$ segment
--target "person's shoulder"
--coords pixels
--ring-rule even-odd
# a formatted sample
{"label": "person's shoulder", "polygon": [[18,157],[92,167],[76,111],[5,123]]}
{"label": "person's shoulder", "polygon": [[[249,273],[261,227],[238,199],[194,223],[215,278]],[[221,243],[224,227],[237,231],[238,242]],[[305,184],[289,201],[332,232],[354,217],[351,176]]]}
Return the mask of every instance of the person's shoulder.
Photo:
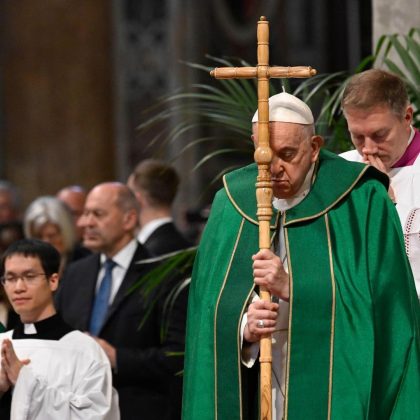
{"label": "person's shoulder", "polygon": [[[315,172],[316,172],[315,182],[319,181],[328,182],[334,179],[334,187],[348,189],[348,184],[352,184],[362,173],[366,171],[366,165],[361,163],[349,161],[330,151],[325,149],[321,149]],[[339,178],[336,174],[340,174]]]}
{"label": "person's shoulder", "polygon": [[99,254],[95,253],[90,254],[92,255],[88,255],[83,258],[76,261],[74,261],[67,265],[64,272],[64,276],[75,271],[83,270],[87,267],[93,265],[91,264],[95,264],[97,265],[99,261]]}
{"label": "person's shoulder", "polygon": [[62,342],[70,342],[76,344],[85,342],[90,343],[91,340],[95,341],[91,336],[78,330],[72,330],[63,336],[60,340]]}
{"label": "person's shoulder", "polygon": [[73,249],[69,256],[69,262],[67,263],[71,263],[87,257],[88,256],[92,255],[92,251],[91,251],[85,247],[80,244],[76,244]]}
{"label": "person's shoulder", "polygon": [[0,341],[1,341],[7,338],[8,339],[12,339],[13,334],[13,330],[10,330],[0,333]]}
{"label": "person's shoulder", "polygon": [[154,268],[158,264],[159,256],[155,256],[151,254],[147,248],[142,244],[136,240],[136,248],[130,264],[130,266],[137,268],[141,267],[146,268],[150,270]]}
{"label": "person's shoulder", "polygon": [[251,202],[255,195],[255,183],[258,171],[256,164],[252,164],[229,172],[223,176],[223,187],[218,190],[215,194],[211,208],[210,219],[217,213],[228,205],[229,207],[237,200],[241,202],[244,200],[247,201],[251,198]]}
{"label": "person's shoulder", "polygon": [[[212,208],[212,213],[213,217],[215,213],[214,209],[218,210],[217,216],[223,212],[227,211],[229,215],[238,215],[242,218],[244,218],[253,225],[258,226],[258,222],[256,219],[257,205],[255,188],[258,172],[258,166],[254,163],[228,173],[223,178],[224,188],[217,193]],[[271,225],[275,226],[276,222],[277,212],[274,212],[272,218]]]}
{"label": "person's shoulder", "polygon": [[250,184],[246,181],[250,180],[254,183],[251,183],[252,187],[254,187],[255,180],[258,172],[258,168],[256,164],[252,162],[252,164],[245,166],[227,173],[223,177],[224,185],[229,187],[229,189],[233,189],[239,187]]}
{"label": "person's shoulder", "polygon": [[93,337],[89,335],[78,330],[73,330],[62,337],[59,341],[65,348],[73,352],[79,352],[85,357],[89,355],[95,358],[99,357],[101,360],[103,357],[103,352],[100,346]]}
{"label": "person's shoulder", "polygon": [[350,150],[339,154],[339,156],[349,161],[356,162],[361,162],[363,161],[361,156],[357,150]]}
{"label": "person's shoulder", "polygon": [[83,332],[79,330],[72,330],[63,336],[60,340],[61,342],[72,343],[77,346],[78,344],[83,343],[89,344],[96,343],[95,339],[88,334]]}
{"label": "person's shoulder", "polygon": [[258,173],[258,169],[256,164],[252,164],[247,166],[246,166],[225,174],[223,178],[224,190],[228,196],[230,201],[240,202],[244,201],[249,203],[249,200],[254,201],[255,191],[255,184]]}
{"label": "person's shoulder", "polygon": [[329,150],[325,149],[321,149],[320,154],[320,161],[324,163],[328,163],[329,165],[333,165],[362,168],[367,165],[362,161],[360,154],[359,156],[357,150],[351,150],[343,153],[337,154]]}
{"label": "person's shoulder", "polygon": [[375,168],[369,167],[368,168],[361,178],[358,181],[355,185],[352,191],[353,194],[357,194],[359,192],[363,192],[364,195],[368,191],[374,191],[375,193],[379,193],[388,199],[389,199],[388,190],[389,183],[389,179],[386,175]]}
{"label": "person's shoulder", "polygon": [[145,246],[146,245],[142,244],[136,239],[135,244],[136,242],[136,246],[135,251],[133,256],[133,260],[146,260],[152,258],[153,256],[148,250]]}
{"label": "person's shoulder", "polygon": [[354,162],[350,162],[329,151],[321,150],[314,174],[314,180],[310,192],[300,204],[286,211],[286,216],[285,225],[289,223],[294,223],[298,220],[318,217],[333,208],[338,204],[348,200],[352,200],[356,198],[354,190],[359,190],[369,179],[369,184],[382,185],[382,189],[388,186],[388,176],[365,164]]}
{"label": "person's shoulder", "polygon": [[[358,160],[345,159],[343,156],[335,154],[327,150],[322,150],[320,156],[320,161],[318,175],[322,175],[322,179],[333,179],[336,186],[340,185],[346,189],[348,188],[347,184],[354,186],[363,179],[374,179],[378,181],[388,188],[389,182],[388,176],[382,172],[371,166]],[[337,178],[337,174],[341,174],[339,178]],[[353,153],[358,151],[349,151]]]}

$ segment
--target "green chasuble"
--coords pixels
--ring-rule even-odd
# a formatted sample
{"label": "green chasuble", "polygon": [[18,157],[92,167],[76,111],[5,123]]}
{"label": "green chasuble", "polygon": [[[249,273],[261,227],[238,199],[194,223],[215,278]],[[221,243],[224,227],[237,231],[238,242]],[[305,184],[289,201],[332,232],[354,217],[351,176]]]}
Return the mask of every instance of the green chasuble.
{"label": "green chasuble", "polygon": [[[274,213],[272,222],[273,236],[281,217],[284,228],[290,280],[289,331],[284,418],[289,420],[346,419],[420,419],[419,307],[412,274],[406,256],[400,223],[394,206],[387,196],[387,179],[383,174],[365,165],[346,161],[326,151],[321,151],[310,192],[298,205],[280,215]],[[240,323],[253,290],[252,255],[258,251],[258,225],[256,219],[255,183],[257,172],[256,164],[225,175],[223,189],[217,193],[208,223],[202,238],[195,263],[189,298],[184,386],[183,420],[233,420],[258,418],[257,400],[259,379],[250,377],[252,370],[241,365]]]}

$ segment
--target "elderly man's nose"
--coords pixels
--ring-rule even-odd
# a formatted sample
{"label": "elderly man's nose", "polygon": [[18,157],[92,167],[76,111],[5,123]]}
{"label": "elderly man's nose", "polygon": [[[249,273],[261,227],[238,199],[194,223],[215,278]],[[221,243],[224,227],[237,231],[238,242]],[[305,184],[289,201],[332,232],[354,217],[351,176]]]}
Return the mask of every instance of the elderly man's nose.
{"label": "elderly man's nose", "polygon": [[283,161],[280,159],[275,157],[272,159],[271,166],[271,173],[273,174],[282,173],[284,169],[283,166]]}

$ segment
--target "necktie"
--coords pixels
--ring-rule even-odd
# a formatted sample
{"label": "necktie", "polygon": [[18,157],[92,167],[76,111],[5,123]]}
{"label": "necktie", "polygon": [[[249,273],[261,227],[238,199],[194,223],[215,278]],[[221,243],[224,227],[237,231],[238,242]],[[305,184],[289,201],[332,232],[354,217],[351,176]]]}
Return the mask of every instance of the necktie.
{"label": "necktie", "polygon": [[89,330],[92,335],[97,336],[104,322],[108,307],[112,283],[112,271],[116,264],[113,260],[107,259],[104,265],[105,269],[105,273],[95,298],[90,321]]}

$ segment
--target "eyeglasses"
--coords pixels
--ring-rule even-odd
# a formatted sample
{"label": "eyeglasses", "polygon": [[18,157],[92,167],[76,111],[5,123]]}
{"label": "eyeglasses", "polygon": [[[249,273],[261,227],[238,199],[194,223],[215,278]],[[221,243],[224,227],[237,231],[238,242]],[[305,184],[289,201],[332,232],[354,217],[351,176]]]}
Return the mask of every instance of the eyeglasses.
{"label": "eyeglasses", "polygon": [[16,285],[19,279],[20,279],[27,285],[31,285],[35,283],[37,278],[41,276],[47,276],[47,274],[45,273],[23,272],[25,273],[19,274],[21,275],[10,274],[0,277],[0,282],[5,286],[7,286]]}

